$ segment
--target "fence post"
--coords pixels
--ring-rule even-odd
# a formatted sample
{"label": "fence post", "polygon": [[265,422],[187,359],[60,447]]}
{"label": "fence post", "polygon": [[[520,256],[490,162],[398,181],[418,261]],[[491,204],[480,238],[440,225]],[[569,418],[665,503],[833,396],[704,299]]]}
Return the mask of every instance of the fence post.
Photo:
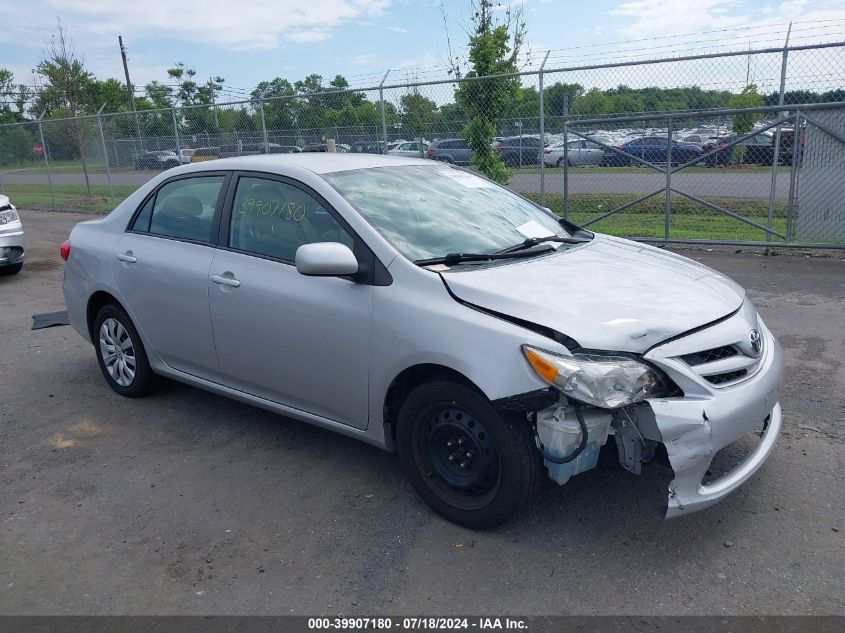
{"label": "fence post", "polygon": [[[772,165],[769,202],[768,207],[767,228],[771,230],[773,223],[773,217],[774,199],[776,190],[777,168],[779,162],[781,135],[781,127],[779,123],[776,129],[774,144],[774,153]],[[788,46],[792,23],[790,21],[787,33],[782,56],[782,65],[781,69],[779,93],[778,105],[783,107],[785,89],[788,54]],[[770,242],[772,238],[772,234],[766,231],[766,241]],[[780,112],[777,115],[780,119],[782,115]]]}
{"label": "fence post", "polygon": [[568,173],[569,169],[568,148],[569,103],[569,94],[565,92],[563,107],[563,199],[563,216],[564,220],[569,220],[569,184]]}
{"label": "fence post", "polygon": [[791,162],[789,190],[787,208],[787,212],[786,243],[792,242],[794,225],[794,203],[796,180],[798,165],[798,149],[800,145],[800,110],[796,110],[795,117]]}
{"label": "fence post", "polygon": [[265,154],[269,153],[269,149],[268,138],[265,119],[264,101],[266,93],[270,86],[266,86],[264,90],[261,91],[259,98],[260,117],[262,133],[262,141]]}
{"label": "fence post", "polygon": [[98,111],[96,115],[97,123],[102,147],[104,154],[104,158],[107,177],[111,200],[114,201],[114,193],[110,169],[107,147],[105,141],[101,118],[101,114],[106,105],[105,102],[102,107]]}
{"label": "fence post", "polygon": [[179,136],[177,119],[176,114],[176,107],[171,108],[172,120],[174,131],[175,143],[177,156],[177,160],[181,161],[181,157],[180,152],[181,152]]}
{"label": "fence post", "polygon": [[51,195],[52,205],[53,210],[57,210],[56,202],[48,156],[48,150],[45,141],[42,125],[42,119],[44,114],[43,112],[37,121],[41,145],[43,149],[43,153],[48,180],[48,183]]}
{"label": "fence post", "polygon": [[668,240],[670,236],[670,229],[671,215],[670,211],[671,205],[671,186],[672,164],[672,150],[673,120],[671,116],[667,118],[667,143],[666,166],[666,186],[664,206],[664,239]]}
{"label": "fence post", "polygon": [[386,155],[388,142],[387,137],[387,130],[385,112],[385,108],[383,92],[383,86],[390,72],[390,69],[388,69],[379,85],[380,114],[381,118],[382,131],[384,147],[383,151]]}
{"label": "fence post", "polygon": [[545,140],[544,96],[544,67],[551,51],[547,51],[543,61],[539,69],[538,77],[539,91],[539,105],[540,117],[539,126],[541,146],[540,147],[540,196],[541,204],[545,207],[545,177],[544,170],[545,162],[544,158]]}

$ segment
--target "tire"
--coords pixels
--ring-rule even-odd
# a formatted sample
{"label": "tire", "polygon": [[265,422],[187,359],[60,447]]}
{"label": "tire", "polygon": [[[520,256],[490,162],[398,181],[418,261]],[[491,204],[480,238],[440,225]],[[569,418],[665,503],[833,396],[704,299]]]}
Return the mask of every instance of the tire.
{"label": "tire", "polygon": [[[138,397],[146,395],[154,391],[158,385],[157,377],[150,367],[146,353],[140,338],[130,318],[122,308],[114,304],[109,304],[100,309],[95,319],[93,333],[95,351],[101,371],[110,387],[119,394],[126,397]],[[110,344],[114,343],[121,344],[123,355],[109,365],[104,357]],[[134,360],[134,373],[132,369],[132,360]],[[123,363],[123,371],[119,363]]]}
{"label": "tire", "polygon": [[400,408],[396,429],[397,449],[403,470],[419,496],[436,512],[450,521],[470,528],[481,529],[496,527],[530,506],[546,478],[541,456],[528,421],[517,416],[502,417],[484,396],[468,386],[452,381],[435,379],[418,385],[405,399]]}
{"label": "tire", "polygon": [[[558,169],[559,168],[563,167],[564,161],[565,160],[561,157],[556,161],[555,165]],[[567,166],[570,167],[572,166],[571,160],[567,160]]]}
{"label": "tire", "polygon": [[0,267],[0,276],[9,276],[17,274],[21,271],[23,266],[23,262],[19,262],[19,263],[7,266]]}

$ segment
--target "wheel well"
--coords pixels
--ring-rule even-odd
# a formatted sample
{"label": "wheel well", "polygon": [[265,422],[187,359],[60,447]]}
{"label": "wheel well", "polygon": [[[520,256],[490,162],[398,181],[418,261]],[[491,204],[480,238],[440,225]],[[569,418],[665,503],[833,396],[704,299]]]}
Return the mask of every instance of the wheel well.
{"label": "wheel well", "polygon": [[435,378],[451,380],[468,386],[484,395],[482,391],[468,378],[459,372],[446,366],[435,364],[420,364],[405,369],[392,381],[385,397],[383,422],[389,427],[390,435],[395,437],[395,428],[399,409],[406,396],[417,386],[423,382]]}
{"label": "wheel well", "polygon": [[122,307],[119,301],[112,295],[104,291],[96,291],[89,299],[86,314],[86,319],[89,333],[92,343],[95,339],[93,330],[94,326],[94,321],[98,312],[105,306],[112,303]]}

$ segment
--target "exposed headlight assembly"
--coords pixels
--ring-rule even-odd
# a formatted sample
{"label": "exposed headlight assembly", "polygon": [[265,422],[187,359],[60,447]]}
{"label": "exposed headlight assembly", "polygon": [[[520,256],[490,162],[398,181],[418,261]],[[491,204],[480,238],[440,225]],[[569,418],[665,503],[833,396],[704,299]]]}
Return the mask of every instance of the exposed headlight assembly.
{"label": "exposed headlight assembly", "polygon": [[0,225],[4,225],[9,223],[18,221],[19,217],[17,212],[10,204],[10,208],[0,211]]}
{"label": "exposed headlight assembly", "polygon": [[614,409],[644,400],[649,397],[660,395],[665,391],[665,385],[656,371],[647,365],[626,356],[579,353],[567,357],[523,345],[522,350],[531,367],[544,381],[558,389],[569,398],[601,408]]}

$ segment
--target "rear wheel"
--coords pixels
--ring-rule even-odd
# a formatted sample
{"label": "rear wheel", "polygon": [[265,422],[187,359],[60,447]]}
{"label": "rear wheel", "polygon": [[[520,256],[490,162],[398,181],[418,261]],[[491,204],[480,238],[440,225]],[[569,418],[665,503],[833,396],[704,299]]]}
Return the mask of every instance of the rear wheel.
{"label": "rear wheel", "polygon": [[137,397],[145,395],[153,391],[157,385],[157,378],[150,367],[146,353],[137,331],[125,311],[114,303],[101,308],[96,317],[93,331],[96,355],[102,372],[107,382],[112,389],[121,395],[129,397]]}
{"label": "rear wheel", "polygon": [[397,449],[404,472],[417,492],[432,509],[451,521],[472,528],[490,528],[505,522],[515,513],[528,507],[545,477],[541,457],[535,443],[533,432],[525,418],[501,416],[483,395],[466,385],[446,380],[434,380],[419,385],[407,397],[400,408],[397,425]]}

